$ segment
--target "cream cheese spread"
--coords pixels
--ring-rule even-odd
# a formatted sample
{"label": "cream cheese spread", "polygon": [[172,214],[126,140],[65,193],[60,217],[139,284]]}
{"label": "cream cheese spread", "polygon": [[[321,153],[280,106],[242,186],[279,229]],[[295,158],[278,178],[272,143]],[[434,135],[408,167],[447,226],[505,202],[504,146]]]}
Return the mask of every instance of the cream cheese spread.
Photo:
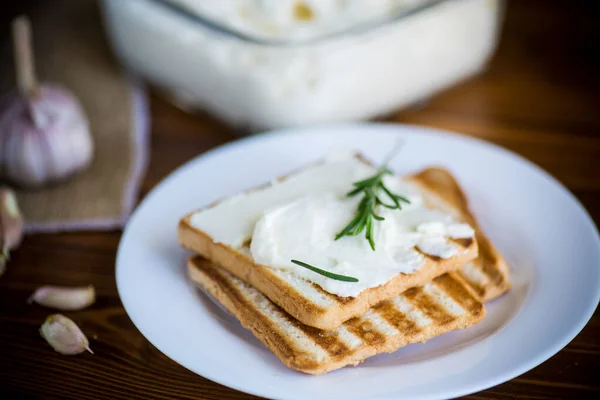
{"label": "cream cheese spread", "polygon": [[[364,290],[384,284],[399,273],[414,273],[425,261],[423,253],[446,259],[457,255],[461,248],[449,239],[470,238],[475,233],[470,226],[459,221],[453,215],[429,208],[424,203],[426,195],[415,186],[395,176],[384,176],[384,183],[392,191],[409,199],[411,204],[404,204],[401,210],[378,207],[377,213],[386,220],[374,222],[373,235],[377,250],[372,250],[363,233],[357,236],[345,236],[335,241],[335,237],[353,218],[362,196],[346,197],[354,182],[375,175],[376,169],[349,155],[344,157],[340,155],[291,175],[281,182],[273,182],[268,188],[244,193],[219,203],[215,206],[192,214],[191,224],[212,236],[214,240],[238,249],[249,247],[249,253],[257,264],[286,270],[315,283],[328,292],[341,296],[355,297]],[[293,258],[333,273],[357,278],[359,282],[345,282],[332,279],[292,263]]]}

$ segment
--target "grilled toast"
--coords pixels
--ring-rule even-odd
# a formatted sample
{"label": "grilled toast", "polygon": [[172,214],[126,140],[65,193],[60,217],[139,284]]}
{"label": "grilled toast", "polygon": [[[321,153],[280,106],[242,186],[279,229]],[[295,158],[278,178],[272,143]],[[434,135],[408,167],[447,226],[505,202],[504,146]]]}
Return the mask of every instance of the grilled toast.
{"label": "grilled toast", "polygon": [[469,284],[483,302],[489,301],[501,295],[510,289],[509,269],[505,260],[483,232],[469,209],[466,197],[454,177],[447,170],[440,168],[428,168],[411,177],[411,179],[434,191],[447,202],[460,212],[463,218],[475,229],[479,250],[479,256],[474,260],[466,264],[459,272],[464,280]]}
{"label": "grilled toast", "polygon": [[392,352],[408,344],[422,342],[449,331],[468,327],[480,321],[485,316],[485,309],[474,293],[456,273],[449,273],[439,277],[421,287],[413,288],[400,295],[382,302],[368,310],[364,315],[350,319],[333,331],[322,331],[301,323],[273,303],[256,289],[219,267],[200,257],[194,257],[188,261],[188,272],[191,279],[207,291],[230,312],[288,367],[310,374],[321,374],[350,365],[356,365],[365,359],[379,353]]}
{"label": "grilled toast", "polygon": [[[383,285],[364,290],[356,297],[341,297],[327,292],[317,285],[283,271],[254,263],[247,246],[240,249],[235,249],[223,243],[216,243],[211,236],[192,225],[190,221],[192,213],[182,218],[179,224],[179,241],[182,246],[208,259],[256,288],[292,316],[306,325],[325,330],[335,329],[348,319],[363,314],[372,306],[384,300],[394,297],[410,288],[422,285],[445,273],[456,270],[474,259],[478,253],[478,244],[476,239],[463,239],[454,241],[460,249],[457,255],[447,260],[425,254],[425,262],[418,270],[410,274],[399,274]],[[436,188],[422,185],[418,178],[411,181],[425,194],[425,201],[429,206],[454,215],[459,219],[463,219],[461,212],[437,194]],[[360,161],[366,162],[359,156]]]}

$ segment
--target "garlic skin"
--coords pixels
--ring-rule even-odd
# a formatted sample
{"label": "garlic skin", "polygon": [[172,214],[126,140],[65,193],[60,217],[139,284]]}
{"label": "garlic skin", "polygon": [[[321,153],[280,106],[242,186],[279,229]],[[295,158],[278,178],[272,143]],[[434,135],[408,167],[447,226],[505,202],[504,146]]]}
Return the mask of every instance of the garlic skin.
{"label": "garlic skin", "polygon": [[72,287],[50,286],[44,286],[37,289],[28,300],[29,303],[34,302],[45,307],[53,308],[64,311],[73,311],[80,310],[89,306],[94,303],[96,298],[95,293],[95,289],[93,285],[83,287]]}
{"label": "garlic skin", "polygon": [[87,119],[77,98],[66,89],[55,85],[41,85],[32,96],[25,96],[20,93],[13,93],[6,102],[0,119],[0,170],[5,178],[23,187],[39,187],[51,182],[61,181],[86,168],[92,160],[94,147]]}
{"label": "garlic skin", "polygon": [[9,252],[19,246],[23,236],[23,220],[18,205],[16,195],[10,188],[4,187],[0,187],[0,276],[2,275],[9,257]]}
{"label": "garlic skin", "polygon": [[70,319],[60,314],[49,315],[40,328],[40,334],[58,353],[66,355],[75,355],[87,351],[93,353],[89,346],[89,342],[87,338],[76,324]]}

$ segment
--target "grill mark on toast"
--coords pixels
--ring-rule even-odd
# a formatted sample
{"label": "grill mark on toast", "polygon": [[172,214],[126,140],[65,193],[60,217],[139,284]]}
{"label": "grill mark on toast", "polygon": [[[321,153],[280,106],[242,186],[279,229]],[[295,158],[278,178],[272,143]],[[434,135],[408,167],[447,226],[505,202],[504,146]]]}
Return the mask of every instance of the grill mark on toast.
{"label": "grill mark on toast", "polygon": [[352,352],[357,349],[363,345],[363,341],[358,337],[352,333],[348,330],[345,324],[342,324],[336,331],[340,340],[344,342],[346,345]]}
{"label": "grill mark on toast", "polygon": [[[350,353],[351,351],[343,342],[338,339],[337,332],[333,331],[327,332],[305,325],[295,319],[285,312],[279,307],[274,304],[273,305],[280,313],[282,318],[289,324],[294,326],[301,331],[318,346],[327,352],[331,356],[341,357]],[[224,289],[228,295],[233,296],[242,304],[247,305],[248,301],[244,297],[242,293],[225,278],[211,268],[210,271],[203,268],[203,270]],[[264,317],[259,312],[253,312],[267,322],[270,320]],[[304,363],[308,362],[307,357],[301,361]],[[289,345],[288,348],[292,349]]]}
{"label": "grill mark on toast", "polygon": [[483,272],[479,262],[472,262],[464,265],[458,272],[460,276],[476,293],[480,298],[484,296],[486,292],[489,285],[487,275]]}
{"label": "grill mark on toast", "polygon": [[[350,364],[355,364],[360,361],[354,355],[364,351],[364,358],[386,351],[393,351],[407,344],[426,340],[450,330],[468,326],[481,319],[483,307],[480,302],[475,313],[465,313],[455,319],[452,323],[444,325],[438,324],[439,330],[421,338],[422,328],[415,331],[404,331],[401,324],[389,322],[386,316],[388,304],[392,305],[404,320],[409,320],[418,325],[414,313],[426,315],[423,309],[413,305],[404,294],[374,307],[364,315],[346,322],[335,332],[326,332],[313,328],[308,328],[308,334],[303,325],[271,302],[258,291],[225,271],[221,271],[209,264],[194,262],[193,266],[205,273],[206,277],[197,282],[214,293],[219,301],[231,301],[232,295],[242,298],[240,302],[234,302],[232,312],[237,316],[243,316],[242,324],[249,329],[285,364],[294,369],[314,374],[320,374]],[[332,345],[320,345],[313,340],[314,336],[325,336],[325,341],[336,340],[343,343],[347,350],[325,350],[322,346],[327,347]],[[435,286],[452,284],[462,286],[467,298],[474,296],[457,274],[450,274],[449,281],[439,280],[443,283]],[[285,352],[281,347],[280,340],[286,341],[292,347]],[[399,343],[392,348],[390,340],[398,336]],[[449,291],[439,288],[444,294],[450,296]],[[424,327],[436,323],[430,319]],[[250,312],[250,321],[246,318]],[[286,333],[292,331],[291,336]]]}
{"label": "grill mark on toast", "polygon": [[484,296],[486,292],[486,288],[480,285],[476,282],[470,279],[463,271],[459,271],[460,276],[464,279],[477,294],[480,298]]}
{"label": "grill mark on toast", "polygon": [[493,263],[484,258],[482,265],[482,269],[485,274],[489,279],[491,283],[495,286],[500,286],[504,285],[505,278],[504,278],[503,274],[499,271],[497,267],[497,263]]}
{"label": "grill mark on toast", "polygon": [[339,339],[337,331],[324,331],[303,324],[286,314],[290,323],[294,325],[301,330],[316,344],[325,350],[332,357],[342,357],[351,353],[351,349],[343,342]]}
{"label": "grill mark on toast", "polygon": [[481,262],[480,268],[482,271],[488,278],[492,286],[497,287],[504,287],[506,278],[503,272],[499,268],[498,264],[501,262],[493,248],[492,244],[482,232],[477,224],[473,221],[475,224],[472,226],[477,230],[476,237],[479,247],[479,254],[478,258]]}
{"label": "grill mark on toast", "polygon": [[419,329],[423,329],[431,324],[432,320],[420,310],[413,305],[404,295],[392,299],[391,301],[398,310],[407,316],[407,318],[415,323]]}
{"label": "grill mark on toast", "polygon": [[435,300],[428,295],[420,288],[416,288],[410,289],[403,294],[414,306],[420,310],[427,316],[434,321],[442,325],[446,324],[454,320],[455,318],[434,301]]}
{"label": "grill mark on toast", "polygon": [[[226,294],[233,302],[238,304],[238,307],[243,307],[244,311],[253,315],[259,322],[259,324],[263,324],[268,327],[273,337],[268,340],[270,342],[275,344],[282,352],[284,357],[288,358],[296,356],[297,352],[287,341],[278,334],[276,332],[277,325],[271,321],[256,309],[254,307],[234,285],[226,278],[221,275],[215,268],[205,267],[200,263],[194,263],[195,267],[199,269],[217,284],[218,288]],[[277,308],[279,306],[273,305]]]}
{"label": "grill mark on toast", "polygon": [[477,240],[481,241],[479,247],[479,256],[475,265],[486,277],[485,282],[481,283],[483,293],[480,297],[486,301],[498,296],[508,290],[510,286],[508,275],[509,273],[504,260],[500,254],[494,249],[492,245],[482,232],[478,231]]}
{"label": "grill mark on toast", "polygon": [[393,303],[389,301],[385,301],[372,308],[378,315],[399,331],[410,337],[417,334],[420,330],[416,323],[409,318],[408,316],[396,308]]}
{"label": "grill mark on toast", "polygon": [[467,199],[453,176],[447,171],[437,168],[429,168],[413,176],[412,179],[421,184],[447,201],[455,206],[463,218],[475,229],[476,233],[475,238],[477,241],[479,249],[479,255],[477,259],[479,263],[476,267],[482,271],[488,279],[484,282],[477,283],[468,279],[468,275],[460,274],[461,277],[465,277],[468,286],[474,290],[483,300],[488,300],[506,291],[510,286],[508,272],[502,265],[503,260],[484,233],[469,209]]}
{"label": "grill mark on toast", "polygon": [[463,308],[472,314],[476,314],[482,307],[481,303],[469,292],[461,282],[447,274],[434,279],[435,284]]}
{"label": "grill mark on toast", "polygon": [[344,324],[349,331],[369,345],[378,345],[382,344],[386,342],[386,336],[376,330],[372,323],[363,319],[362,317],[355,317],[345,322]]}
{"label": "grill mark on toast", "polygon": [[363,320],[371,322],[376,328],[379,333],[383,335],[387,338],[397,335],[400,333],[395,326],[391,325],[376,312],[371,309],[365,313],[362,318]]}
{"label": "grill mark on toast", "polygon": [[450,314],[454,316],[458,316],[462,315],[467,311],[451,297],[440,287],[433,280],[433,282],[423,287],[423,291],[436,301],[440,306]]}

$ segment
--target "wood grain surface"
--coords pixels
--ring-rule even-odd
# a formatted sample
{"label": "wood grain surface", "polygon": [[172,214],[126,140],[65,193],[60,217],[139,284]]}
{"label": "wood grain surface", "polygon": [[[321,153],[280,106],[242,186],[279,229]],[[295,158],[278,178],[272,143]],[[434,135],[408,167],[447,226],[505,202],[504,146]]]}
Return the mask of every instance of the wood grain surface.
{"label": "wood grain surface", "polygon": [[[188,371],[157,351],[136,329],[126,314],[117,295],[114,273],[115,255],[120,232],[29,236],[14,254],[6,274],[0,278],[0,392],[9,398],[80,399],[246,399],[251,397],[207,380]],[[486,72],[437,96],[419,107],[388,117],[392,121],[445,128],[485,139],[521,154],[548,171],[569,187],[585,206],[596,223],[600,223],[600,65],[598,61],[600,38],[597,19],[589,8],[590,1],[553,1],[516,0],[509,3],[500,47]],[[584,330],[562,351],[536,368],[504,384],[467,397],[471,399],[551,399],[600,398],[600,312],[596,313]],[[236,138],[233,131],[207,116],[190,116],[153,95],[152,100],[152,160],[144,183],[142,196],[182,163],[206,151]],[[71,357],[57,355],[39,336],[38,328],[50,311],[26,304],[26,299],[37,286],[44,284],[82,285],[90,283],[96,286],[99,297],[97,304],[87,310],[70,314],[88,335],[95,353]],[[21,9],[14,5],[3,10],[2,22]]]}

